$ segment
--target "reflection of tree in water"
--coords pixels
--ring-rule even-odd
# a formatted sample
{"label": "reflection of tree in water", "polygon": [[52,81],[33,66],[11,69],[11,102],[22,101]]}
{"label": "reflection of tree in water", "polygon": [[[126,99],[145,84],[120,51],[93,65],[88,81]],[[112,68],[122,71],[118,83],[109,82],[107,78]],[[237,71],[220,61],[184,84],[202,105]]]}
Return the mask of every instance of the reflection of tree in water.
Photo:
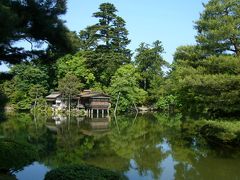
{"label": "reflection of tree in water", "polygon": [[[38,155],[36,147],[30,144],[29,141],[30,137],[29,132],[31,128],[30,127],[32,122],[30,117],[24,114],[18,114],[20,115],[11,117],[11,120],[7,121],[4,122],[0,124],[0,137],[1,135],[0,144],[0,171],[3,172],[8,173],[12,173],[20,170],[25,166],[32,163],[32,162],[38,158]],[[5,175],[1,174],[0,179],[2,178],[6,178]]]}
{"label": "reflection of tree in water", "polygon": [[120,133],[117,133],[117,130],[113,128],[111,135],[109,137],[111,142],[111,146],[120,157],[124,157],[130,161],[132,158],[135,162],[137,167],[135,167],[138,171],[140,175],[146,175],[148,170],[152,172],[154,178],[159,178],[161,174],[161,167],[159,166],[162,160],[166,158],[168,154],[162,151],[160,146],[155,146],[163,142],[162,133],[163,129],[160,123],[155,119],[149,119],[149,117],[139,116],[135,121],[133,125],[133,117],[132,119],[124,117],[120,117],[117,119],[119,127]]}
{"label": "reflection of tree in water", "polygon": [[5,94],[3,92],[1,88],[1,85],[0,87],[0,121],[5,120],[6,116],[5,118],[5,107],[7,103],[7,98]]}
{"label": "reflection of tree in water", "polygon": [[[123,116],[117,118],[118,126],[116,126],[114,118],[112,121],[110,131],[106,133],[83,135],[83,124],[78,125],[76,120],[67,121],[56,126],[54,122],[50,122],[57,128],[49,130],[46,126],[50,127],[50,123],[40,119],[34,122],[30,116],[26,114],[19,114],[12,117],[7,121],[0,124],[0,135],[20,145],[0,144],[1,147],[0,151],[11,151],[5,160],[1,153],[0,165],[4,165],[4,168],[8,170],[12,168],[18,170],[35,160],[42,162],[52,167],[66,166],[86,163],[108,169],[120,171],[125,173],[134,169],[139,172],[139,176],[149,177],[150,173],[154,179],[159,179],[165,172],[162,168],[164,164],[164,160],[171,156],[174,162],[173,166],[175,170],[175,179],[210,179],[209,174],[220,178],[222,177],[226,178],[231,171],[231,177],[240,177],[238,167],[240,167],[240,156],[231,158],[229,154],[238,154],[229,152],[226,157],[226,150],[218,154],[211,148],[207,148],[205,141],[198,136],[194,130],[188,131],[184,131],[183,125],[180,125],[177,119],[168,120],[167,117],[161,115],[149,116],[138,116],[134,122],[134,118]],[[164,144],[168,146],[164,150]],[[29,148],[19,147],[22,145]],[[14,158],[15,161],[10,161]]]}
{"label": "reflection of tree in water", "polygon": [[54,150],[53,145],[54,147],[54,141],[55,140],[51,139],[52,135],[45,127],[45,120],[41,119],[35,122],[34,122],[29,114],[19,113],[21,114],[16,114],[9,117],[9,120],[4,122],[0,124],[0,134],[3,138],[0,141],[0,165],[3,165],[0,169],[4,169],[12,172],[20,170],[25,166],[32,163],[33,161],[43,159],[49,152]]}
{"label": "reflection of tree in water", "polygon": [[60,124],[61,125],[57,125],[57,129],[55,133],[56,143],[56,149],[54,153],[47,158],[45,162],[51,166],[53,167],[57,167],[71,165],[84,164],[83,159],[86,153],[93,149],[94,141],[94,137],[92,136],[84,135],[82,134],[82,130],[77,124],[77,120],[72,118],[71,120],[68,119]]}
{"label": "reflection of tree in water", "polygon": [[[221,180],[230,179],[238,179],[240,176],[239,168],[240,166],[240,158],[225,157],[219,157],[219,155],[217,155],[215,151],[210,151],[205,154],[200,154],[196,155],[197,154],[193,149],[192,152],[188,152],[188,154],[191,153],[191,154],[195,153],[195,157],[190,160],[192,161],[188,161],[189,157],[185,159],[182,156],[180,160],[176,153],[174,158],[178,161],[176,165],[175,166],[175,179],[213,179],[213,177],[216,179],[223,179]],[[175,149],[175,151],[179,151],[181,149],[177,148],[179,149]]]}
{"label": "reflection of tree in water", "polygon": [[[176,163],[174,166],[175,170],[175,179],[208,179],[210,180],[214,178],[217,179],[237,179],[240,175],[239,169],[240,165],[240,154],[235,152],[227,151],[222,147],[213,148],[213,147],[209,148],[207,142],[202,137],[197,134],[197,132],[190,128],[188,131],[180,129],[173,134],[175,135],[169,135],[168,138],[169,142],[171,145],[172,152],[171,153]],[[238,157],[232,157],[233,154]]]}
{"label": "reflection of tree in water", "polygon": [[32,163],[37,157],[37,153],[35,148],[28,144],[22,142],[18,142],[10,139],[1,139],[0,142],[0,155],[1,153],[0,160],[0,170],[10,171],[12,172],[21,170],[23,167],[27,165]]}
{"label": "reflection of tree in water", "polygon": [[[183,130],[184,125],[183,123],[182,128],[175,129],[175,131],[171,131],[170,133],[166,134],[168,140],[171,145],[171,154],[176,163],[174,166],[175,172],[174,177],[175,175],[175,179],[191,179],[192,175],[193,174],[197,175],[197,171],[196,170],[194,164],[198,162],[198,160],[208,154],[208,150],[205,148],[206,144],[205,141],[196,134],[195,130],[190,128],[188,132]],[[197,176],[195,177],[198,178]]]}

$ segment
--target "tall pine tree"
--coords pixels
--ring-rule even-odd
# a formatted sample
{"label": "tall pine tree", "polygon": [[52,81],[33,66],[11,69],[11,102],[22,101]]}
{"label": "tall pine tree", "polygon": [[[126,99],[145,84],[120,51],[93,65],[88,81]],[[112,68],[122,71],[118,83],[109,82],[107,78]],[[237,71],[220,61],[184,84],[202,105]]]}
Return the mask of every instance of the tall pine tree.
{"label": "tall pine tree", "polygon": [[130,63],[131,57],[131,53],[127,46],[131,41],[127,38],[128,32],[125,26],[125,21],[120,17],[116,14],[117,10],[113,4],[109,3],[104,3],[100,5],[98,12],[93,13],[93,17],[98,18],[98,23],[88,27],[84,30],[80,32],[81,46],[82,49],[85,50],[85,57],[87,58],[87,62],[88,66],[92,71],[97,80],[103,84],[108,87],[111,77],[120,66],[124,64]]}
{"label": "tall pine tree", "polygon": [[227,54],[232,53],[240,57],[240,0],[210,0],[207,4],[203,4],[205,9],[201,14],[200,18],[196,23],[196,28],[198,32],[196,39],[199,44],[202,48],[204,50],[210,55],[221,54]]}

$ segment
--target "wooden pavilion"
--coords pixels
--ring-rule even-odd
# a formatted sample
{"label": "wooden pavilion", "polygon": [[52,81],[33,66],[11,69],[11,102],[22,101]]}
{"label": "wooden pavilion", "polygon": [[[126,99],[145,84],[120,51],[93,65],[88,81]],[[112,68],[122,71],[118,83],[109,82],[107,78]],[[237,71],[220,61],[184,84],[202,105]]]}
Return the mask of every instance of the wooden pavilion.
{"label": "wooden pavilion", "polygon": [[85,108],[86,112],[87,115],[92,118],[103,118],[109,116],[109,110],[111,106],[110,100],[110,96],[101,92],[99,92],[88,90],[84,90],[83,92],[79,94],[78,105],[78,106],[82,106]]}
{"label": "wooden pavilion", "polygon": [[[85,90],[71,99],[71,106],[76,109],[84,109],[86,113],[85,113],[88,117],[95,118],[101,118],[108,117],[109,115],[109,110],[111,106],[110,100],[110,96],[101,92],[93,91],[89,90]],[[47,100],[54,110],[57,108],[58,109],[65,109],[66,107],[66,99],[58,92],[54,92],[46,97]]]}

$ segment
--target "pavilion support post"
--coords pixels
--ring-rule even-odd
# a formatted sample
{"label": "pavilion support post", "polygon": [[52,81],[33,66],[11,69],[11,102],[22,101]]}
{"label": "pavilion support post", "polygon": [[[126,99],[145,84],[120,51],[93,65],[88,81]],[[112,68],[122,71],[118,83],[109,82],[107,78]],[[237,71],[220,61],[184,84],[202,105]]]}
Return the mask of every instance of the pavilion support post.
{"label": "pavilion support post", "polygon": [[90,112],[91,116],[89,117],[93,118],[93,109],[91,109],[91,114]]}
{"label": "pavilion support post", "polygon": [[102,118],[106,117],[105,116],[104,113],[104,109],[102,109]]}
{"label": "pavilion support post", "polygon": [[99,118],[99,109],[97,109],[97,118]]}

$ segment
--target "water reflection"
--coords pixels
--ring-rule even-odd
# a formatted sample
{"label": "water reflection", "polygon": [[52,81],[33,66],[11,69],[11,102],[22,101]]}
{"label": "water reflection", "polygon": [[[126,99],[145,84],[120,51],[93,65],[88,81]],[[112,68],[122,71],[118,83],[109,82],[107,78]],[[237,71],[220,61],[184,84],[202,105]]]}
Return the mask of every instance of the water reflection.
{"label": "water reflection", "polygon": [[53,116],[52,117],[52,118],[47,121],[46,127],[50,130],[54,132],[57,132],[58,130],[69,129],[79,128],[82,133],[88,135],[92,135],[95,133],[97,133],[106,132],[110,130],[109,127],[111,119],[110,117],[96,118],[84,117],[78,116],[80,117],[71,117],[71,119],[69,119],[69,117],[63,114],[57,114]]}
{"label": "water reflection", "polygon": [[[19,178],[29,175],[26,167],[33,167],[37,172],[39,163],[47,169],[74,164],[81,164],[86,163],[108,169],[119,171],[123,173],[130,179],[231,179],[240,179],[240,156],[238,151],[229,151],[222,149],[210,147],[200,136],[184,131],[181,127],[181,123],[178,118],[174,117],[170,118],[159,114],[146,114],[135,117],[120,116],[112,120],[108,118],[95,119],[79,117],[73,117],[69,120],[67,116],[59,115],[55,116],[51,119],[38,119],[35,123],[28,114],[19,114],[0,124],[0,137],[5,137],[0,140],[1,146],[0,169],[9,169],[14,175],[16,171],[23,175]],[[5,138],[26,146],[25,150],[31,150],[31,157],[29,151],[20,152],[24,149],[9,149],[3,142]],[[2,155],[4,149],[12,153],[13,162],[10,157],[4,159]],[[37,122],[37,129],[34,127]],[[21,153],[25,155],[19,157]]]}

